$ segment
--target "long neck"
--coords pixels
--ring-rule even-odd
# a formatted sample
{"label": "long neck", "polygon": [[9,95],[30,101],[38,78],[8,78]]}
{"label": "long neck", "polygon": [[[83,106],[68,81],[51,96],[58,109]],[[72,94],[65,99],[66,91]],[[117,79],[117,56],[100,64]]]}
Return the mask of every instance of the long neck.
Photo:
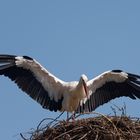
{"label": "long neck", "polygon": [[80,80],[77,86],[75,91],[77,96],[79,96],[77,97],[81,99],[85,98],[85,93],[84,89],[83,82],[84,81]]}

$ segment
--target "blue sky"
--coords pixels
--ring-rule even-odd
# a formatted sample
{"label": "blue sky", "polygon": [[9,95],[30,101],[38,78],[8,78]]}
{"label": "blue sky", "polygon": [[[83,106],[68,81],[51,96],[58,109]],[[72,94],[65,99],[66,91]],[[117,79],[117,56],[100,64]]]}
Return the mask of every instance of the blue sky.
{"label": "blue sky", "polygon": [[[81,74],[85,73],[90,79],[107,70],[116,69],[122,69],[129,72],[140,74],[140,63],[139,59],[140,47],[140,7],[139,9],[140,2],[137,0],[132,2],[128,0],[120,1],[121,0],[115,1],[110,0],[102,1],[86,1],[82,0],[76,1],[73,0],[69,1],[59,0],[61,1],[38,1],[34,0],[26,1],[13,0],[13,1],[0,1],[0,54],[6,54],[27,55],[36,59],[45,67],[56,76],[65,81],[78,80]],[[1,139],[13,140],[20,139],[19,133],[24,132],[28,132],[31,128],[35,128],[42,119],[48,117],[55,117],[60,113],[55,113],[42,109],[40,105],[38,104],[17,88],[17,86],[8,79],[2,76],[1,75],[0,80],[1,89],[0,94],[0,133]],[[119,98],[119,99],[111,101],[112,102],[100,107],[95,111],[106,114],[112,113],[110,106],[115,104],[121,107],[125,103],[127,107],[127,113],[131,116],[139,117],[140,115],[139,108],[140,104],[139,100],[134,101],[127,98]]]}

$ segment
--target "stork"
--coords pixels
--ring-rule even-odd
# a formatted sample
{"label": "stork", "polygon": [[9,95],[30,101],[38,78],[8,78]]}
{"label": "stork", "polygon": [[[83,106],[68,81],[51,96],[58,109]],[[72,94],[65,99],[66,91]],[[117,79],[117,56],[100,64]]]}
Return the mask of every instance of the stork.
{"label": "stork", "polygon": [[94,110],[101,105],[106,103],[115,98],[124,96],[129,97],[132,99],[140,98],[140,76],[135,74],[128,73],[121,70],[115,70],[107,71],[92,79],[93,80],[89,80],[85,74],[81,76],[79,81],[66,82],[56,77],[47,70],[38,62],[34,59],[30,57],[26,56],[6,55],[0,55],[0,74],[8,77],[18,85],[18,87],[26,93],[33,99],[39,103],[42,107],[51,111],[63,111],[79,113],[90,112]]}

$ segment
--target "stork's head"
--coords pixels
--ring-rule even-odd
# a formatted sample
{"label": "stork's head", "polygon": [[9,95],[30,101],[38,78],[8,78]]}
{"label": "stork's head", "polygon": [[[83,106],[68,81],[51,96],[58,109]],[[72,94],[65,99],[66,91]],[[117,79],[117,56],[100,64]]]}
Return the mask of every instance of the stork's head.
{"label": "stork's head", "polygon": [[80,79],[80,83],[81,83],[84,89],[84,91],[86,95],[87,99],[88,97],[88,92],[87,83],[88,79],[86,75],[83,74]]}

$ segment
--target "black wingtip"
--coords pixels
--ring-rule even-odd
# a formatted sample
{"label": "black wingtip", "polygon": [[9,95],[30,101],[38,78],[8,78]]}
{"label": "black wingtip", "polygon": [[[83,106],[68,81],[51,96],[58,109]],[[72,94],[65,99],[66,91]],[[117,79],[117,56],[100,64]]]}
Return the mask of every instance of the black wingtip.
{"label": "black wingtip", "polygon": [[0,57],[0,75],[2,75],[5,69],[9,68],[15,65],[15,57],[17,56],[13,55],[1,54]]}
{"label": "black wingtip", "polygon": [[17,56],[13,55],[6,55],[8,54],[4,55],[6,54],[1,54],[0,57],[0,61],[1,63],[6,62],[8,62],[15,61],[15,57]]}
{"label": "black wingtip", "polygon": [[131,73],[127,73],[129,78],[139,79],[140,81],[140,75],[133,74]]}
{"label": "black wingtip", "polygon": [[[16,55],[12,55],[4,54],[0,54],[0,59],[14,59],[18,56]],[[23,58],[31,60],[32,60],[34,59],[28,56],[24,55]]]}
{"label": "black wingtip", "polygon": [[128,83],[132,88],[133,86],[133,92],[134,96],[137,96],[135,97],[140,98],[140,76],[135,74],[130,73],[126,73],[128,74]]}
{"label": "black wingtip", "polygon": [[0,58],[15,58],[16,56],[17,55],[12,55],[4,54],[0,54]]}

